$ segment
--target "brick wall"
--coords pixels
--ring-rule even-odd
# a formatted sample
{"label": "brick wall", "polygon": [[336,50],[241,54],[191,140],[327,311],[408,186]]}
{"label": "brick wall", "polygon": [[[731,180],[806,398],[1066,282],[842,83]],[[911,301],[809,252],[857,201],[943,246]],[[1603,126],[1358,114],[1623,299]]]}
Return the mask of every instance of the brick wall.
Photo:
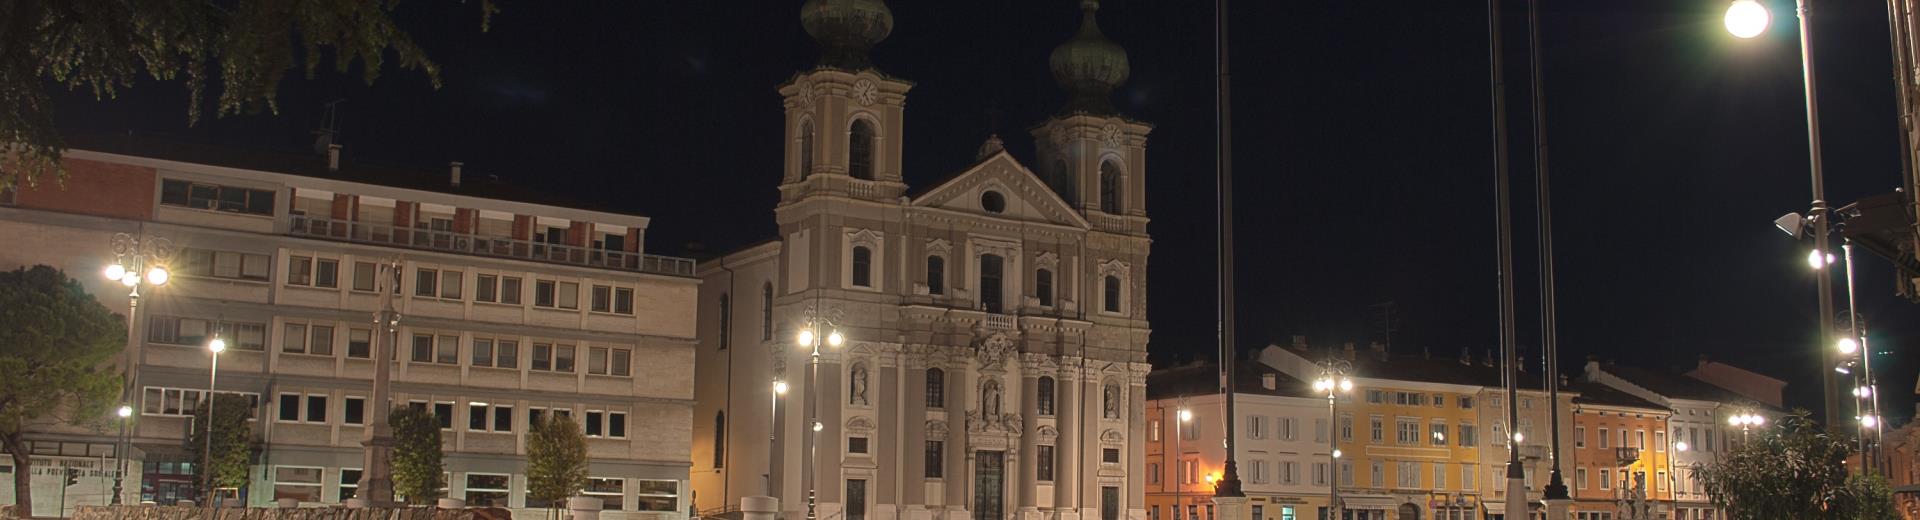
{"label": "brick wall", "polygon": [[70,158],[65,161],[69,174],[65,182],[42,182],[38,187],[30,188],[22,186],[17,194],[17,203],[19,207],[71,213],[77,213],[138,220],[152,220],[155,205],[157,172],[152,168]]}

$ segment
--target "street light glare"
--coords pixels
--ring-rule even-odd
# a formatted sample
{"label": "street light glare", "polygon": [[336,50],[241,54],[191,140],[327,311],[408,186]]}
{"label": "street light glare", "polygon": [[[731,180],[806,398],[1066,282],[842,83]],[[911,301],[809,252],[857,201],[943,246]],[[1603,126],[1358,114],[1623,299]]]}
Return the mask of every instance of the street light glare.
{"label": "street light glare", "polygon": [[773,385],[773,389],[776,394],[784,395],[788,390],[788,384],[784,381],[775,381]]}
{"label": "street light glare", "polygon": [[1677,441],[1674,446],[1675,450],[1681,452],[1685,452],[1689,450],[1689,444],[1685,441]]}
{"label": "street light glare", "polygon": [[835,330],[830,332],[827,338],[828,344],[833,347],[840,347],[844,342],[844,336],[839,331]]}
{"label": "street light glare", "polygon": [[125,267],[117,263],[107,265],[104,271],[104,275],[106,279],[118,281],[123,279],[126,272]]}
{"label": "street light glare", "polygon": [[127,418],[131,416],[133,412],[132,407],[127,405],[120,405],[116,411],[116,415],[121,418]]}
{"label": "street light glare", "polygon": [[809,328],[804,328],[799,331],[796,341],[799,345],[811,345],[814,341],[815,336],[813,330]]}
{"label": "street light glare", "polygon": [[170,273],[163,267],[156,266],[148,270],[146,274],[147,282],[151,285],[158,286],[165,285],[170,278]]}
{"label": "street light glare", "polygon": [[1850,355],[1856,352],[1859,346],[1856,340],[1852,338],[1843,338],[1838,341],[1837,348],[1841,353]]}
{"label": "street light glare", "polygon": [[1823,261],[1823,256],[1820,251],[1816,249],[1810,252],[1807,258],[1807,261],[1810,267],[1814,269],[1818,269],[1823,268],[1826,262]]}
{"label": "street light glare", "polygon": [[1343,392],[1350,392],[1353,386],[1352,379],[1343,378],[1340,382],[1340,390]]}
{"label": "street light glare", "polygon": [[1342,457],[1343,453],[1340,449],[1335,449],[1332,453],[1332,457],[1337,459]]}
{"label": "street light glare", "polygon": [[125,272],[120,280],[123,285],[129,287],[134,287],[140,282],[140,275],[137,273],[129,272]]}
{"label": "street light glare", "polygon": [[812,430],[816,432],[822,431],[824,428],[824,423],[816,421],[812,425]]}
{"label": "street light glare", "polygon": [[207,347],[209,351],[215,354],[223,352],[226,348],[226,342],[221,338],[215,337],[210,340]]}
{"label": "street light glare", "polygon": [[1765,7],[1755,0],[1734,0],[1729,7],[1724,18],[1725,27],[1733,36],[1744,39],[1750,39],[1758,36],[1765,31],[1770,22],[1770,14]]}
{"label": "street light glare", "polygon": [[1178,411],[1178,417],[1179,421],[1183,422],[1190,422],[1192,418],[1192,412],[1186,409],[1182,409]]}
{"label": "street light glare", "polygon": [[1877,417],[1870,415],[1866,415],[1861,417],[1860,418],[1860,423],[1862,427],[1869,428],[1874,428],[1877,423]]}

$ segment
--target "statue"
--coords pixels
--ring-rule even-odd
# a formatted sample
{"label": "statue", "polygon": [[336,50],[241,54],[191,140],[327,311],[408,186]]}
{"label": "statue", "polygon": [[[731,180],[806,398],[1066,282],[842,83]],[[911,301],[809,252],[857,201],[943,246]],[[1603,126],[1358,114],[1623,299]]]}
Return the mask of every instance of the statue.
{"label": "statue", "polygon": [[998,380],[992,379],[987,379],[983,385],[981,406],[985,417],[992,418],[997,418],[1001,413],[1001,385]]}
{"label": "statue", "polygon": [[1104,417],[1110,419],[1120,419],[1118,389],[1114,384],[1103,385]]}
{"label": "statue", "polygon": [[867,391],[868,383],[868,372],[865,363],[856,363],[852,370],[852,387],[850,395],[850,403],[856,405],[868,405]]}

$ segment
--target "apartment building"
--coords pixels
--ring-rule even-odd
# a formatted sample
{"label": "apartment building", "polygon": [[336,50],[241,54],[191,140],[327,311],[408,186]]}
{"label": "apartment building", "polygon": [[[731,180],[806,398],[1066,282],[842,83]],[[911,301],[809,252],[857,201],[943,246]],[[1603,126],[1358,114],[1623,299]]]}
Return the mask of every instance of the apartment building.
{"label": "apartment building", "polygon": [[[1590,359],[1584,369],[1584,381],[1601,385],[1649,402],[1668,411],[1666,429],[1669,436],[1673,492],[1672,500],[1656,506],[1656,511],[1671,512],[1667,517],[1679,520],[1710,520],[1722,517],[1722,513],[1712,505],[1704,487],[1692,468],[1714,462],[1732,448],[1743,432],[1739,427],[1730,426],[1728,419],[1736,414],[1751,413],[1778,418],[1783,412],[1764,403],[1780,402],[1780,395],[1767,395],[1767,391],[1777,392],[1782,387],[1768,383],[1734,385],[1754,395],[1745,395],[1689,375]],[[1714,371],[1719,380],[1726,381],[1728,376],[1751,372],[1724,366]],[[1675,449],[1682,441],[1688,446],[1685,450]]]}
{"label": "apartment building", "polygon": [[[1324,394],[1316,396],[1311,382],[1295,378],[1252,360],[1237,363],[1236,395],[1237,463],[1249,504],[1250,519],[1259,520],[1307,520],[1323,517],[1328,502],[1332,472],[1329,411]],[[1202,363],[1154,370],[1148,377],[1146,467],[1146,520],[1212,520],[1216,518],[1212,500],[1214,485],[1224,469],[1224,395],[1220,388],[1221,372],[1218,364]]]}
{"label": "apartment building", "polygon": [[[1307,381],[1320,376],[1324,363],[1347,363],[1354,384],[1351,406],[1341,400],[1336,428],[1341,453],[1338,482],[1345,511],[1354,519],[1442,519],[1497,518],[1502,510],[1508,442],[1516,431],[1529,486],[1529,503],[1537,503],[1548,478],[1551,423],[1549,400],[1538,374],[1522,374],[1518,421],[1510,429],[1499,367],[1488,358],[1475,359],[1465,352],[1456,358],[1392,354],[1377,344],[1362,353],[1349,344],[1339,348],[1311,348],[1299,337],[1289,347],[1270,346],[1258,352],[1257,359],[1289,376]],[[1563,411],[1573,395],[1561,392]],[[1570,435],[1572,425],[1561,422],[1563,435]]]}
{"label": "apartment building", "polygon": [[1576,501],[1573,509],[1576,520],[1609,520],[1652,517],[1656,511],[1663,513],[1671,511],[1676,468],[1671,457],[1674,452],[1692,449],[1685,441],[1673,442],[1666,429],[1671,413],[1664,407],[1615,389],[1593,383],[1582,383],[1576,386],[1579,395],[1573,399],[1572,416],[1574,434],[1563,447],[1570,455],[1570,465],[1563,467],[1565,482]]}
{"label": "apartment building", "polygon": [[392,373],[392,405],[429,408],[439,417],[445,440],[448,496],[528,514],[547,505],[526,497],[523,455],[530,421],[547,415],[577,419],[589,438],[589,495],[602,498],[611,518],[684,518],[691,504],[688,482],[697,289],[693,261],[645,253],[647,218],[549,199],[490,178],[465,176],[457,162],[437,173],[385,168],[345,161],[336,147],[326,156],[268,154],[146,139],[116,138],[75,142],[63,187],[49,184],[0,195],[0,268],[46,264],[64,269],[114,312],[128,312],[128,290],[99,274],[115,260],[114,236],[170,246],[170,254],[155,258],[175,275],[164,286],[143,288],[127,356],[132,376],[125,401],[136,411],[126,422],[129,450],[117,450],[117,429],[48,422],[32,427],[37,515],[53,515],[61,504],[57,467],[94,467],[82,484],[66,489],[67,506],[105,503],[112,489],[108,478],[121,455],[129,462],[122,499],[127,503],[196,500],[191,455],[181,446],[190,413],[210,389],[211,356],[205,344],[215,335],[227,342],[211,392],[244,395],[254,404],[252,426],[258,442],[250,486],[238,491],[254,506],[292,498],[303,504],[339,504],[359,489],[365,425],[384,405],[370,402],[374,315],[384,297],[375,290],[386,265],[397,266],[392,302],[400,314]]}

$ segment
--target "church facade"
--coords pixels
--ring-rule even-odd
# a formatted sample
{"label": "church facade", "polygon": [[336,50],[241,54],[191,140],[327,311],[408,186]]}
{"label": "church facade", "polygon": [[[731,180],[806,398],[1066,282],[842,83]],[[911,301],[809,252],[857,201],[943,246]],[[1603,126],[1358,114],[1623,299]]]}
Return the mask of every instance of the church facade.
{"label": "church facade", "polygon": [[692,478],[697,509],[715,513],[738,507],[743,496],[774,496],[785,519],[840,518],[847,520],[1143,519],[1146,359],[1149,331],[1145,292],[1149,245],[1144,190],[1147,125],[1118,114],[1107,99],[1128,74],[1125,52],[1097,30],[1097,1],[1082,2],[1082,28],[1053,52],[1050,69],[1070,98],[1066,107],[1033,128],[1038,169],[1010,155],[990,136],[973,164],[926,186],[909,186],[903,174],[904,107],[912,84],[875,69],[865,54],[891,31],[892,15],[881,0],[811,0],[802,7],[802,23],[824,50],[821,63],[780,85],[786,151],[775,214],[780,236],[702,263]]}

